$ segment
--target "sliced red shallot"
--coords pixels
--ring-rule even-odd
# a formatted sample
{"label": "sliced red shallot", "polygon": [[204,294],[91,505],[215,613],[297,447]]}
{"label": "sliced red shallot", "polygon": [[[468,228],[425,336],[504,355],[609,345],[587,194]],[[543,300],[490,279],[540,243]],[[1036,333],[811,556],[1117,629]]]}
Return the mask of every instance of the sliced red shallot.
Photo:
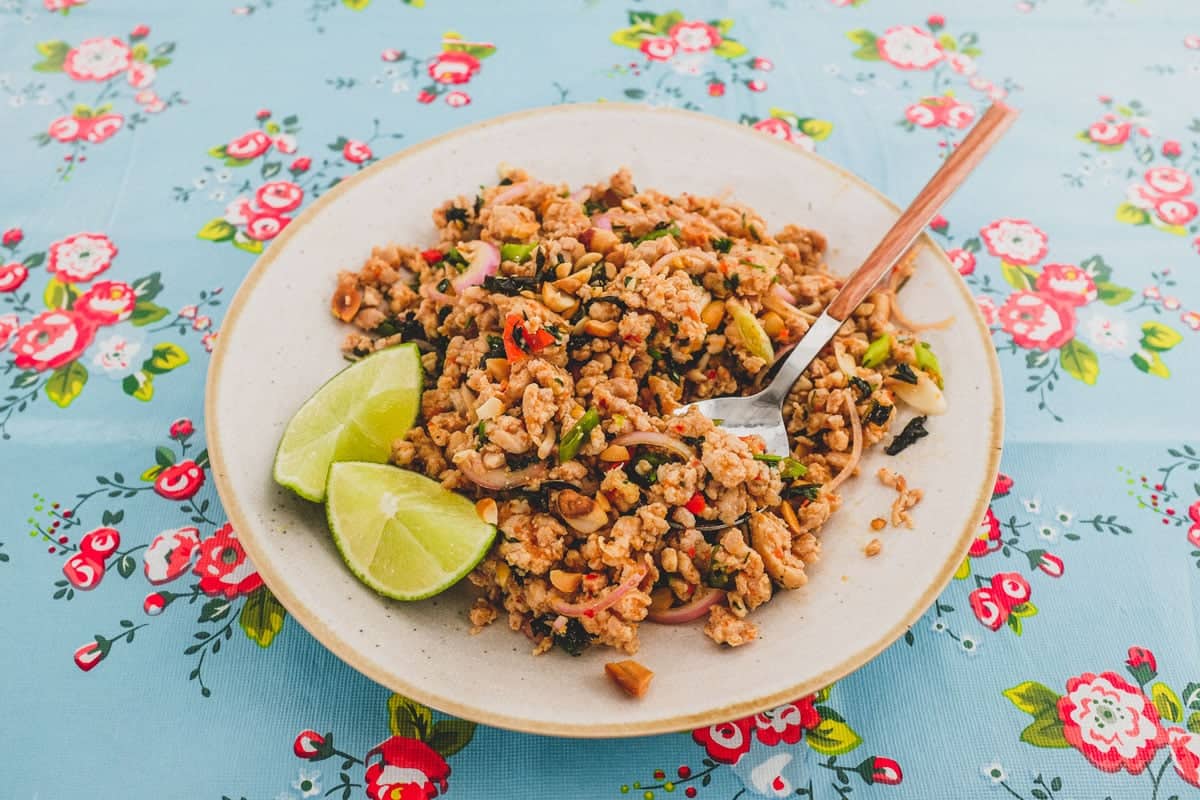
{"label": "sliced red shallot", "polygon": [[545,476],[547,467],[543,463],[534,464],[519,470],[513,471],[505,469],[486,469],[477,457],[464,459],[457,466],[464,476],[480,487],[496,490],[505,490],[526,485]]}
{"label": "sliced red shallot", "polygon": [[616,437],[611,444],[620,446],[641,445],[656,447],[672,453],[686,460],[690,460],[695,457],[694,451],[687,445],[681,441],[669,435],[654,431],[636,431]]}
{"label": "sliced red shallot", "polygon": [[591,221],[594,228],[612,231],[612,225],[611,220],[607,212],[592,217]]}
{"label": "sliced red shallot", "polygon": [[511,201],[524,197],[530,191],[541,184],[533,181],[523,181],[511,185],[496,195],[492,200],[492,205],[501,205],[511,203]]}
{"label": "sliced red shallot", "polygon": [[606,595],[584,603],[574,604],[557,600],[551,603],[552,609],[559,614],[568,617],[592,616],[612,606],[639,584],[645,575],[645,569],[638,569],[615,588]]}
{"label": "sliced red shallot", "polygon": [[851,422],[853,440],[851,455],[843,469],[828,483],[823,487],[823,491],[831,493],[852,474],[861,458],[863,446],[863,436],[861,422],[851,393],[848,389],[844,395]]}
{"label": "sliced red shallot", "polygon": [[496,274],[501,261],[500,251],[494,244],[480,240],[475,243],[475,248],[468,265],[467,269],[452,281],[452,285],[458,294],[468,287],[482,284],[485,278]]}
{"label": "sliced red shallot", "polygon": [[699,592],[686,604],[661,611],[650,611],[647,615],[647,620],[655,623],[667,625],[681,624],[695,620],[705,615],[709,609],[723,601],[726,595],[724,590],[708,588],[704,591]]}
{"label": "sliced red shallot", "polygon": [[793,306],[796,304],[797,300],[794,295],[781,284],[776,283],[771,286],[771,293],[785,302]]}

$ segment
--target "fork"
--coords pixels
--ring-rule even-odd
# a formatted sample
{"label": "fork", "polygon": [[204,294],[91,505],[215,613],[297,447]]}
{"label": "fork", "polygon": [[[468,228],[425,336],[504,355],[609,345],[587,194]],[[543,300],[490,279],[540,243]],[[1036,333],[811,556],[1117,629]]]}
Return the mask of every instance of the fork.
{"label": "fork", "polygon": [[719,420],[723,429],[737,436],[754,435],[762,438],[769,453],[787,456],[792,451],[781,408],[794,383],[881,279],[897,262],[948,199],[1019,116],[1016,110],[1002,103],[993,104],[955,150],[951,153],[860,266],[847,279],[840,291],[777,368],[776,375],[766,387],[753,395],[712,398],[696,402],[678,409],[676,413],[683,413],[693,407],[709,418]]}

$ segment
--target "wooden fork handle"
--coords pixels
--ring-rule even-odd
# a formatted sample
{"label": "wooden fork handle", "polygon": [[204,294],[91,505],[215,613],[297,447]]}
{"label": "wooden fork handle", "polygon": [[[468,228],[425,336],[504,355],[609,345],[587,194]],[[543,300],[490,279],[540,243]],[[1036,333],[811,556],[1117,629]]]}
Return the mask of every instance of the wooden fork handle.
{"label": "wooden fork handle", "polygon": [[929,223],[948,199],[1013,123],[1020,112],[1002,103],[996,103],[989,108],[964,139],[952,152],[859,268],[850,276],[828,308],[826,313],[843,322],[866,297],[884,275],[890,270]]}

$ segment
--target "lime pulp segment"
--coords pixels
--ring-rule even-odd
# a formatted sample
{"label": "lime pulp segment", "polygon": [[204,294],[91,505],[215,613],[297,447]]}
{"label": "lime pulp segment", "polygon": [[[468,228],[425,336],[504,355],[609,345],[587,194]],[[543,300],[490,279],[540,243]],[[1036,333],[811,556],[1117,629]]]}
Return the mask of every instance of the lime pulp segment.
{"label": "lime pulp segment", "polygon": [[380,594],[400,600],[420,600],[449,588],[472,570],[487,553],[497,530],[480,518],[472,502],[420,474],[385,464],[354,462],[334,462],[328,475],[326,513],[334,539],[347,565],[358,578]]}

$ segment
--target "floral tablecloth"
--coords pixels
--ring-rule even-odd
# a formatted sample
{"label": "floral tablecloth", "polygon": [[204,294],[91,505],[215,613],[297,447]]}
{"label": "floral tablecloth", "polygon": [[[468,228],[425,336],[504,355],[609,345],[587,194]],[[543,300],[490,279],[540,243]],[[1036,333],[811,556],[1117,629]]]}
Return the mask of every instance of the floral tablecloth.
{"label": "floral tablecloth", "polygon": [[[1200,5],[1169,0],[839,0],[468,2],[405,0],[220,0],[148,3],[129,0],[0,0],[0,788],[8,798],[509,798],[1006,798],[1048,800],[1200,797],[1200,424],[1196,412],[1200,357]],[[1005,374],[1008,439],[992,505],[955,580],[916,626],[875,661],[829,688],[764,714],[686,733],[627,741],[561,741],[478,727],[391,694],[343,665],[289,618],[246,559],[209,480],[201,390],[229,297],[255,258],[308,201],[374,160],[440,132],[518,108],[607,98],[701,109],[819,152],[906,201],[992,98],[1007,98],[1026,112],[1009,139],[932,226],[989,320]]]}

